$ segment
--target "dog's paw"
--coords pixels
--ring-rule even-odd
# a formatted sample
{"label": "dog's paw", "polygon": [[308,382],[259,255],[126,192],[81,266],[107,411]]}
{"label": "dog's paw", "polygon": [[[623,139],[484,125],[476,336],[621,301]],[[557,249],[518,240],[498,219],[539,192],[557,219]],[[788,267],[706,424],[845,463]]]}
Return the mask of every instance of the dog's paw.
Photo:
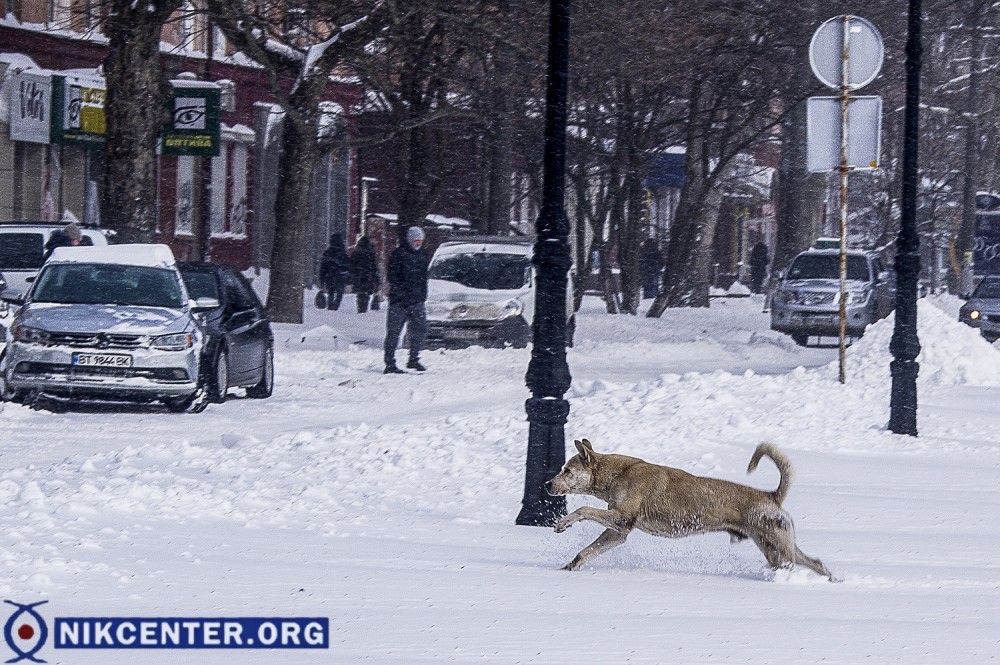
{"label": "dog's paw", "polygon": [[557,533],[562,533],[577,521],[572,515],[568,515],[563,517],[558,521],[554,527],[554,531]]}
{"label": "dog's paw", "polygon": [[562,567],[561,570],[568,571],[575,571],[581,566],[574,560]]}

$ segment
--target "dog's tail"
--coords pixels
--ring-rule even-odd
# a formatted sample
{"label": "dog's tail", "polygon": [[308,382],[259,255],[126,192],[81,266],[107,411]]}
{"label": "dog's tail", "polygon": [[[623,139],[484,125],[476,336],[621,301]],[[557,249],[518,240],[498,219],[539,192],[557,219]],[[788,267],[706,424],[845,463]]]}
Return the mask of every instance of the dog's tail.
{"label": "dog's tail", "polygon": [[780,476],[779,484],[772,494],[779,505],[783,504],[789,490],[794,475],[791,463],[787,456],[771,443],[760,443],[754,452],[747,469],[747,473],[753,472],[757,467],[761,458],[765,456],[771,459],[778,469]]}

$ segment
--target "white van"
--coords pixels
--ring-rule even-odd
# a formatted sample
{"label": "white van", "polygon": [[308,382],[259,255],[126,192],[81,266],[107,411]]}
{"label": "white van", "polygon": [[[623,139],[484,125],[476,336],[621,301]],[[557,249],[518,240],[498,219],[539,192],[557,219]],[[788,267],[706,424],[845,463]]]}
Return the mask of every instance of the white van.
{"label": "white van", "polygon": [[[29,289],[31,281],[44,263],[45,246],[52,234],[64,228],[67,223],[45,222],[0,222],[0,272],[6,282],[5,295],[23,299]],[[80,230],[84,239],[82,245],[108,245],[105,234],[101,230],[82,226]]]}
{"label": "white van", "polygon": [[[506,346],[525,347],[531,340],[535,301],[535,272],[531,261],[535,240],[530,237],[486,237],[473,237],[444,243],[435,251],[429,267],[428,297],[426,304],[428,330],[426,344],[427,348],[476,345],[494,347]],[[567,319],[571,334],[572,312],[572,289],[567,287]]]}

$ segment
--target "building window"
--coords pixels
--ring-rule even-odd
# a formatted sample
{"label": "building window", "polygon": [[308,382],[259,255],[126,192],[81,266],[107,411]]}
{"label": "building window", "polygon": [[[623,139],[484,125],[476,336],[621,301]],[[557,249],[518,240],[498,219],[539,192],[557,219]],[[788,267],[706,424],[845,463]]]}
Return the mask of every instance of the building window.
{"label": "building window", "polygon": [[180,19],[178,28],[179,32],[179,46],[186,49],[195,49],[194,43],[196,35],[196,13],[194,5],[190,0],[186,0],[181,6],[180,13]]}
{"label": "building window", "polygon": [[211,196],[210,229],[212,235],[219,235],[225,233],[226,207],[227,160],[232,144],[224,142],[221,147],[220,154],[212,158],[211,169]]}
{"label": "building window", "polygon": [[231,156],[230,200],[231,204],[229,220],[229,230],[232,234],[242,236],[246,235],[246,220],[248,209],[248,188],[247,184],[248,148],[246,144],[238,143],[233,145]]}
{"label": "building window", "polygon": [[194,158],[189,156],[178,156],[177,161],[177,200],[175,224],[175,235],[193,235],[194,201]]}

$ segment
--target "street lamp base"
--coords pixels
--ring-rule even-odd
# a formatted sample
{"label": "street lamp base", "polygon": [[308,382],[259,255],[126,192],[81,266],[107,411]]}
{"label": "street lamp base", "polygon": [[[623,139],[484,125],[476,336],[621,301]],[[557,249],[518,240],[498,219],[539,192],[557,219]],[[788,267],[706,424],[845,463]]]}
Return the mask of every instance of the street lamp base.
{"label": "street lamp base", "polygon": [[905,434],[917,437],[917,392],[916,381],[919,370],[918,362],[897,359],[890,362],[891,385],[889,430],[897,434]]}
{"label": "street lamp base", "polygon": [[525,403],[529,424],[529,433],[524,496],[521,510],[516,519],[516,525],[537,526],[554,526],[566,512],[566,497],[548,495],[544,484],[559,473],[565,463],[565,441],[564,428],[569,411],[569,403],[563,399],[541,398],[530,398]]}

